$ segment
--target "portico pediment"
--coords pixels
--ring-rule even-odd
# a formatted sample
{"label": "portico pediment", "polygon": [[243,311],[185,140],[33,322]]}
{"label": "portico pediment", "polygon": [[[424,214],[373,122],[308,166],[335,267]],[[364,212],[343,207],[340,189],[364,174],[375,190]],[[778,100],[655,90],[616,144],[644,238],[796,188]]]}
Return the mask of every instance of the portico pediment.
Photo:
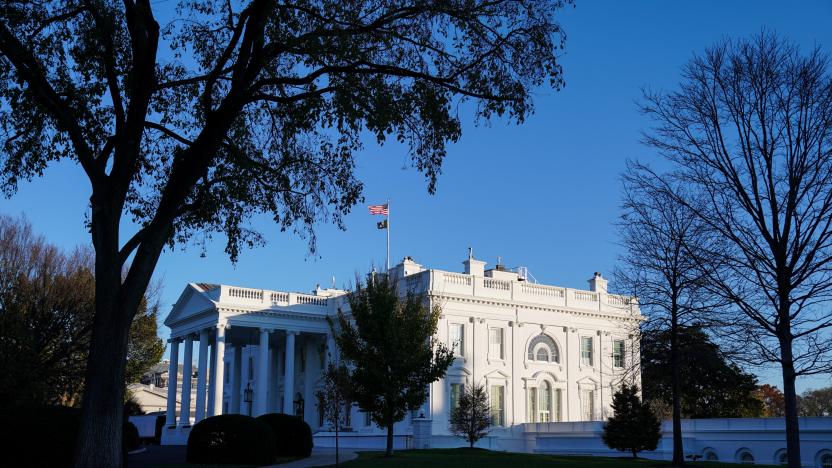
{"label": "portico pediment", "polygon": [[216,308],[217,303],[209,298],[210,289],[210,285],[198,285],[194,283],[189,283],[185,288],[179,298],[174,305],[170,313],[163,323],[170,328],[175,324],[183,321],[190,317],[200,314],[208,310]]}

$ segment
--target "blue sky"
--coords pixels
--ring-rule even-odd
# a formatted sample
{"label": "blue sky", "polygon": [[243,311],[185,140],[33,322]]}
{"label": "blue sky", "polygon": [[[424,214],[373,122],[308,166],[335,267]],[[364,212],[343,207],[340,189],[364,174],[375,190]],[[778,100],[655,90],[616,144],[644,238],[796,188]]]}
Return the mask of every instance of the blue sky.
{"label": "blue sky", "polygon": [[[691,56],[720,39],[748,37],[764,28],[776,31],[804,48],[820,45],[832,53],[832,2],[732,1],[660,2],[579,1],[577,5],[558,14],[568,35],[563,62],[567,86],[558,93],[546,88],[536,91],[536,112],[520,127],[498,120],[478,127],[466,120],[461,141],[450,147],[436,195],[428,196],[423,176],[409,166],[405,148],[393,145],[380,148],[369,142],[358,160],[358,175],[365,182],[367,203],[379,203],[391,198],[392,250],[394,260],[407,255],[430,267],[458,270],[470,245],[477,256],[493,265],[499,255],[507,266],[525,265],[541,283],[583,288],[594,270],[610,274],[618,254],[613,223],[619,213],[620,173],[627,158],[656,159],[650,150],[639,144],[640,132],[650,125],[635,107],[642,88],[670,89],[679,82],[679,69]],[[164,316],[188,281],[220,282],[260,288],[306,291],[318,284],[329,285],[334,275],[339,286],[349,283],[355,274],[384,263],[385,238],[364,206],[357,206],[346,219],[346,233],[328,224],[318,226],[318,253],[311,257],[305,240],[279,230],[265,219],[254,224],[269,239],[269,246],[244,252],[235,266],[227,260],[221,239],[208,244],[205,259],[195,247],[164,252],[155,276],[163,285]],[[64,163],[49,168],[43,178],[22,185],[15,197],[0,200],[0,213],[26,214],[36,230],[67,249],[90,240],[82,225],[90,187],[78,166]],[[798,381],[798,390],[830,384],[830,375]],[[761,381],[781,385],[777,369],[759,371]]]}

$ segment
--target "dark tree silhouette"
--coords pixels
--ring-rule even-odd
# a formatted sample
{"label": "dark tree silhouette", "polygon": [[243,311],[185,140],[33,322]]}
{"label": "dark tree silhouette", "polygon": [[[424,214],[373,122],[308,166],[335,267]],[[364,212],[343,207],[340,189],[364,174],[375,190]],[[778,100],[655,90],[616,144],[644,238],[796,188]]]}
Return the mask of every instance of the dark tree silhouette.
{"label": "dark tree silhouette", "polygon": [[676,165],[676,178],[698,196],[693,200],[680,199],[721,241],[717,246],[723,268],[707,269],[709,290],[731,302],[738,312],[732,323],[750,358],[757,363],[775,362],[783,368],[787,449],[790,468],[800,467],[800,448],[795,379],[800,376],[832,371],[832,341],[827,337],[832,318],[823,302],[829,300],[832,292],[832,78],[829,73],[829,59],[817,48],[804,55],[794,45],[765,31],[751,40],[722,42],[693,58],[684,69],[680,89],[667,93],[646,93],[643,109],[657,124],[645,137],[645,141]]}
{"label": "dark tree silhouette", "polygon": [[[729,361],[718,345],[712,341],[702,329],[695,326],[679,326],[676,339],[677,359],[674,364],[670,358],[672,335],[669,329],[652,329],[643,334],[641,341],[642,394],[645,401],[651,403],[658,401],[672,406],[674,389],[673,376],[678,377],[678,393],[681,418],[692,418],[760,417],[764,408],[757,394],[757,378],[752,374],[745,372],[735,364]],[[671,371],[677,366],[676,373]]]}
{"label": "dark tree silhouette", "polygon": [[234,260],[241,248],[263,241],[246,223],[253,215],[270,215],[281,229],[306,233],[314,247],[313,222],[327,218],[342,227],[342,216],[361,199],[362,185],[354,176],[354,153],[361,149],[362,135],[372,135],[380,144],[390,137],[407,145],[415,167],[426,175],[429,192],[434,192],[446,145],[459,139],[462,130],[456,107],[462,101],[471,101],[477,118],[503,116],[520,123],[532,110],[531,91],[542,84],[558,90],[563,84],[558,54],[565,37],[554,16],[570,0],[407,1],[403,0],[181,1],[179,7],[149,0],[47,0],[5,2],[0,10],[0,125],[3,131],[0,170],[3,191],[10,195],[20,182],[40,175],[51,162],[67,158],[80,166],[90,182],[89,228],[95,253],[95,309],[76,466],[121,466],[121,399],[128,331],[164,247],[221,231],[227,239],[226,250]]}
{"label": "dark tree silhouette", "polygon": [[628,294],[638,297],[640,309],[648,316],[649,322],[645,327],[642,340],[649,339],[649,334],[661,330],[669,331],[668,355],[670,364],[666,369],[669,377],[673,428],[673,465],[684,465],[684,456],[681,423],[682,418],[679,332],[680,328],[694,321],[702,322],[716,307],[712,295],[703,286],[704,277],[698,263],[707,261],[698,246],[708,241],[709,233],[704,224],[668,190],[681,191],[681,187],[669,187],[656,181],[655,174],[647,167],[631,161],[623,175],[623,213],[618,223],[619,234],[624,251],[620,260],[621,267],[616,270],[617,284]]}
{"label": "dark tree silhouette", "polygon": [[423,305],[424,298],[409,292],[401,296],[395,284],[385,275],[372,273],[364,286],[359,280],[355,291],[349,295],[350,315],[339,310],[337,320],[328,319],[342,359],[348,373],[341,381],[343,394],[368,414],[378,426],[387,429],[386,455],[392,455],[394,423],[403,420],[408,411],[417,410],[427,398],[429,385],[443,377],[454,359],[452,351],[434,338],[441,312],[439,308],[429,309]]}
{"label": "dark tree silhouette", "polygon": [[469,443],[469,447],[473,448],[476,442],[488,434],[491,423],[491,418],[490,409],[487,392],[482,385],[473,385],[464,389],[459,398],[458,405],[452,412],[450,416],[450,431],[455,434],[463,438]]}
{"label": "dark tree silhouette", "polygon": [[620,390],[613,395],[613,407],[614,415],[605,422],[602,438],[605,444],[612,449],[631,452],[634,458],[637,458],[638,452],[646,450],[655,450],[661,437],[660,429],[661,423],[652,412],[649,406],[641,401],[638,395],[638,388],[633,385],[623,384]]}

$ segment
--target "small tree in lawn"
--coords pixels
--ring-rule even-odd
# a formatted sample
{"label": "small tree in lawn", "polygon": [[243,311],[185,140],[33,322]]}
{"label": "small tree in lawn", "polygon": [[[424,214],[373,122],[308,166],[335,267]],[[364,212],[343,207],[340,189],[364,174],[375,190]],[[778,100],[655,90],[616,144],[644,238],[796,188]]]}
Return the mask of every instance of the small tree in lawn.
{"label": "small tree in lawn", "polygon": [[323,387],[315,393],[318,400],[324,421],[329,422],[332,426],[335,433],[336,455],[335,465],[339,466],[339,431],[341,426],[344,421],[345,412],[345,408],[348,401],[343,390],[347,384],[348,371],[343,365],[337,365],[330,362],[327,367],[322,376]]}
{"label": "small tree in lawn", "polygon": [[488,434],[491,423],[490,408],[486,391],[482,385],[474,385],[469,388],[465,389],[460,398],[457,407],[451,412],[451,423],[450,430],[455,434],[464,438],[472,449],[477,441]]}
{"label": "small tree in lawn", "polygon": [[604,426],[603,441],[610,448],[622,451],[630,451],[636,459],[638,452],[646,450],[655,450],[661,437],[660,430],[660,423],[648,405],[642,402],[638,395],[638,387],[625,384],[613,395],[613,406],[614,414]]}
{"label": "small tree in lawn", "polygon": [[400,295],[394,282],[385,275],[372,274],[364,286],[359,279],[357,289],[349,295],[350,316],[339,309],[337,321],[328,319],[342,358],[348,370],[342,386],[345,396],[358,405],[380,427],[387,429],[386,455],[393,455],[393,423],[403,420],[407,412],[418,409],[426,399],[428,386],[443,377],[454,359],[451,350],[434,339],[440,313],[439,309],[425,307],[423,297],[410,292]]}

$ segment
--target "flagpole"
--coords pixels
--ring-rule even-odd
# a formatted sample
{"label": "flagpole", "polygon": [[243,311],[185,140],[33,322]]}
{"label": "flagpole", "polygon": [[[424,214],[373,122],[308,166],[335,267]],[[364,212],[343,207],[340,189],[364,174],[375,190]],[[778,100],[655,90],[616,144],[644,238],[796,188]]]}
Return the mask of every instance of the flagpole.
{"label": "flagpole", "polygon": [[386,254],[387,272],[390,268],[390,203],[388,197],[387,204],[387,219],[386,217],[387,225],[387,256]]}

